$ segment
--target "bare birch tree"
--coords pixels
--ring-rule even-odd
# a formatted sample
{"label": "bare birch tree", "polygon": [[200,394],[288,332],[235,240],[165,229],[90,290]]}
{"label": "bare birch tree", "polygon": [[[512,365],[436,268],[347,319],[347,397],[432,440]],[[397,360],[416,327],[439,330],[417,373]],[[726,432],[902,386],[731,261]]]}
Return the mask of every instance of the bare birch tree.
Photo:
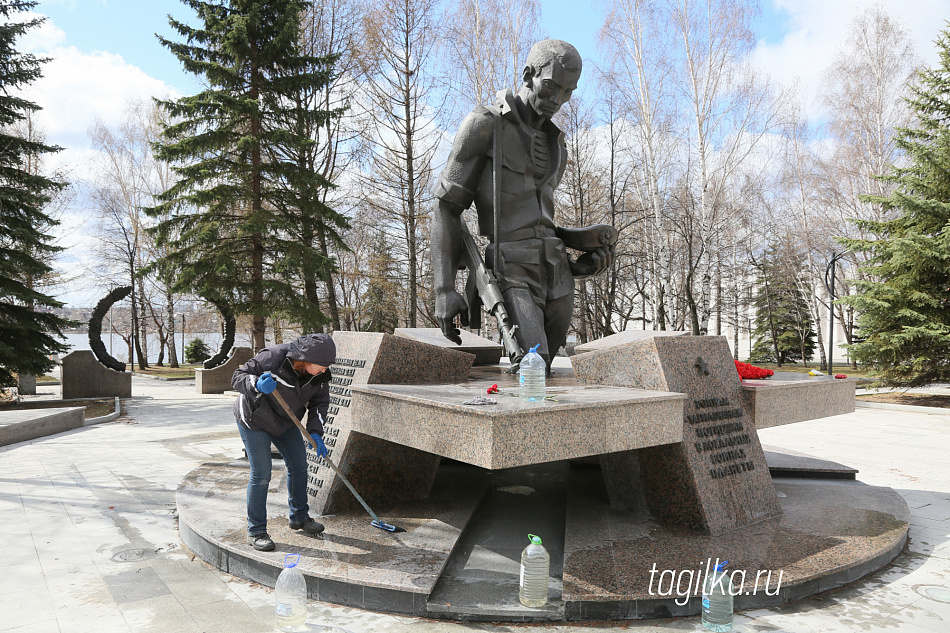
{"label": "bare birch tree", "polygon": [[760,77],[745,58],[756,42],[751,23],[755,9],[751,3],[734,0],[677,0],[671,11],[671,17],[680,47],[682,67],[676,75],[678,89],[688,106],[691,120],[690,163],[696,173],[691,176],[695,198],[692,240],[696,242],[692,249],[693,258],[689,265],[688,284],[698,279],[698,297],[689,301],[693,333],[704,336],[707,332],[710,319],[714,254],[718,230],[727,219],[722,215],[730,205],[723,204],[723,197],[741,174],[740,170],[765,134],[778,129],[780,122],[772,87],[767,78]]}
{"label": "bare birch tree", "polygon": [[441,103],[429,103],[437,97],[437,85],[433,70],[440,41],[437,8],[434,0],[377,0],[364,12],[362,28],[363,55],[359,57],[365,90],[363,106],[366,125],[365,138],[371,148],[368,176],[364,180],[364,199],[379,219],[399,240],[402,259],[407,264],[404,276],[405,301],[408,327],[416,327],[418,322],[420,277],[419,252],[425,247],[420,241],[432,200],[433,163],[441,136],[435,118]]}
{"label": "bare birch tree", "polygon": [[[899,165],[904,158],[894,142],[896,128],[911,126],[913,115],[903,100],[910,80],[919,65],[909,31],[879,5],[874,5],[857,14],[849,27],[847,42],[825,73],[823,102],[830,115],[828,130],[834,149],[824,162],[823,206],[836,220],[835,235],[870,238],[848,220],[852,218],[884,221],[884,210],[878,205],[860,201],[862,195],[888,197],[895,184],[875,179],[875,175],[889,173],[891,165]],[[839,323],[843,323],[846,342],[852,343],[853,317],[845,306],[838,306]],[[846,280],[837,287],[839,295],[853,292]],[[860,254],[851,254],[848,259],[853,263],[859,263]],[[851,275],[860,275],[857,266],[850,266]],[[831,254],[829,249],[825,254],[826,262]]]}
{"label": "bare birch tree", "polygon": [[496,91],[507,89],[517,90],[522,81],[522,72],[531,46],[543,37],[540,29],[541,19],[541,6],[539,0],[462,0],[445,13],[445,66],[452,73],[449,77],[463,114],[476,104],[487,105],[494,102]]}

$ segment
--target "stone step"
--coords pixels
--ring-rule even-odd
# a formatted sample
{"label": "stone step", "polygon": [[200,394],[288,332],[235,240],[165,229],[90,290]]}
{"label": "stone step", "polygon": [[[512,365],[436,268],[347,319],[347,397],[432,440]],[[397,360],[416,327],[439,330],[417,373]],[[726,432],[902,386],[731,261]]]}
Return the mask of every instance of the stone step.
{"label": "stone step", "polygon": [[[511,622],[560,621],[564,620],[564,604],[561,599],[564,541],[566,482],[569,476],[570,466],[566,461],[494,471],[485,497],[462,535],[428,601],[427,607],[430,617],[484,621],[502,620]],[[549,602],[546,607],[536,609],[524,607],[518,600],[521,552],[528,543],[528,533],[539,535],[551,556]]]}

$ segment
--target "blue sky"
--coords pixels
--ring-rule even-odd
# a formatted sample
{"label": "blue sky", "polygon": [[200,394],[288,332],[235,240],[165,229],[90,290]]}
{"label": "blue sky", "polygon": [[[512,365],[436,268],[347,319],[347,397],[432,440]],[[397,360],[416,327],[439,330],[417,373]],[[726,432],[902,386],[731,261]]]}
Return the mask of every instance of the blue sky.
{"label": "blue sky", "polygon": [[[155,33],[178,40],[168,23],[167,14],[191,22],[191,9],[176,0],[44,0],[34,9],[49,19],[20,42],[28,50],[51,58],[44,68],[44,77],[31,88],[30,97],[45,109],[38,115],[50,141],[66,149],[50,160],[54,167],[66,169],[73,181],[91,177],[96,154],[90,149],[88,130],[98,119],[113,127],[121,121],[128,100],[192,94],[202,89],[195,78],[185,73],[176,59],[158,42]],[[875,0],[761,0],[761,13],[755,24],[758,44],[751,57],[756,64],[780,83],[800,82],[807,113],[814,123],[822,117],[816,101],[822,73],[843,43],[847,27],[857,10],[870,6]],[[603,1],[542,0],[543,29],[549,36],[572,42],[587,60],[599,62],[597,40],[605,13]],[[950,0],[877,0],[893,16],[899,16],[910,32],[922,61],[930,65],[936,61],[933,41],[950,16]],[[91,258],[87,248],[89,215],[79,199],[65,219],[62,245],[69,248],[63,260],[74,268]],[[58,298],[72,305],[92,305],[101,291],[91,288],[71,290]]]}
{"label": "blue sky", "polygon": [[[120,54],[126,62],[167,83],[183,93],[199,90],[199,86],[195,79],[183,71],[179,63],[157,40],[156,33],[170,39],[177,39],[168,22],[167,15],[187,21],[194,13],[178,0],[47,0],[40,3],[36,10],[48,16],[50,21],[65,32],[65,44],[85,52],[106,51]],[[543,0],[543,25],[549,36],[571,42],[588,58],[597,59],[597,39],[604,17],[603,2],[586,3],[567,0]],[[756,26],[757,31],[765,42],[779,43],[785,34],[789,13],[770,2],[766,2]]]}

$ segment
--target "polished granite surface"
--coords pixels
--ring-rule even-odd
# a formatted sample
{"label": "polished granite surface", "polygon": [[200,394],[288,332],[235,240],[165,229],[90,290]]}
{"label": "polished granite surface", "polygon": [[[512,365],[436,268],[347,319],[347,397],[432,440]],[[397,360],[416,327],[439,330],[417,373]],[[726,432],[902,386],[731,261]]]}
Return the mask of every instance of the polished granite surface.
{"label": "polished granite surface", "polygon": [[[370,436],[493,470],[680,442],[682,438],[683,398],[681,394],[595,385],[553,385],[547,388],[548,399],[535,403],[522,402],[513,388],[505,387],[497,394],[486,393],[493,382],[474,380],[464,383],[429,385],[369,385],[352,387],[352,429]],[[495,404],[464,404],[477,398],[491,398]]]}
{"label": "polished granite surface", "polygon": [[246,543],[245,494],[249,470],[245,460],[226,463],[208,463],[191,472],[182,483],[177,493],[179,519],[201,538],[253,562],[281,567],[286,553],[301,553],[301,570],[308,576],[345,583],[428,595],[432,591],[463,529],[471,517],[487,486],[487,478],[475,469],[458,465],[442,467],[428,499],[372,508],[382,520],[402,528],[406,532],[391,533],[370,526],[371,519],[363,509],[321,517],[311,514],[327,527],[323,535],[311,537],[289,529],[287,519],[286,476],[279,460],[275,461],[268,499],[268,532],[278,546],[275,552],[258,552]]}
{"label": "polished granite surface", "polygon": [[[563,595],[565,602],[616,602],[645,601],[662,603],[674,577],[679,581],[684,571],[695,580],[706,568],[708,559],[729,560],[729,572],[739,572],[734,578],[737,584],[745,570],[746,590],[754,589],[758,571],[772,571],[770,592],[777,593],[772,603],[789,602],[802,590],[808,595],[844,584],[871,570],[862,567],[883,555],[896,556],[906,538],[910,513],[902,497],[890,488],[868,486],[854,481],[774,480],[782,515],[718,535],[708,535],[688,530],[664,528],[649,517],[611,509],[596,470],[585,473],[575,473],[568,488]],[[745,601],[770,599],[765,593],[766,572],[761,575],[757,595],[746,596]],[[682,615],[696,612],[696,591],[691,592],[693,606],[684,605]],[[675,574],[667,574],[660,585],[660,573],[671,569]],[[682,593],[690,584],[683,575]],[[782,594],[777,590],[780,572]]]}

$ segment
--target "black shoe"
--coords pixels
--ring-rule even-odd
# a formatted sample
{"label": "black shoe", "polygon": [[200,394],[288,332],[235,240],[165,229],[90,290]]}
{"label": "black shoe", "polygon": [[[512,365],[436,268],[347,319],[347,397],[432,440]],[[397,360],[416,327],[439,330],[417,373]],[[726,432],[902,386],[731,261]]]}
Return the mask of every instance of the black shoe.
{"label": "black shoe", "polygon": [[248,535],[248,543],[255,549],[259,551],[273,551],[275,548],[275,544],[271,538],[267,533],[260,533],[262,534]]}
{"label": "black shoe", "polygon": [[324,525],[315,521],[312,518],[308,517],[302,522],[298,522],[290,521],[289,524],[290,529],[295,530],[302,530],[306,533],[312,535],[318,534],[324,531]]}

